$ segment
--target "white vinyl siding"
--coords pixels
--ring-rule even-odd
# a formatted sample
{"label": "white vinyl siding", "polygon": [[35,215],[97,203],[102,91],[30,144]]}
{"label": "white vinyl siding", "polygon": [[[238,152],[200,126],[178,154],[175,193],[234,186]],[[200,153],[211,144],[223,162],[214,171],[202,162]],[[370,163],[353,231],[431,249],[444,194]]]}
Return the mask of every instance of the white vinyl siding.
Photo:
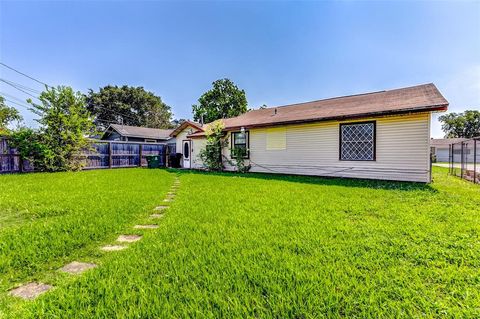
{"label": "white vinyl siding", "polygon": [[286,130],[287,132],[286,126],[282,126],[284,127],[267,128],[266,131],[266,150],[285,150],[286,148]]}
{"label": "white vinyl siding", "polygon": [[[267,150],[267,144],[268,128],[250,129],[250,162],[253,172],[330,176],[425,182],[430,182],[429,142],[430,136],[430,112],[409,115],[359,119],[359,121],[334,121],[284,126],[286,133],[286,148],[282,150]],[[376,120],[376,161],[339,161],[339,123],[363,122]]]}
{"label": "white vinyl siding", "polygon": [[192,160],[191,164],[192,168],[199,169],[203,168],[203,166],[202,162],[200,158],[200,151],[205,147],[206,143],[206,139],[204,138],[194,138],[196,139],[192,139]]}
{"label": "white vinyl siding", "polygon": [[[273,128],[249,128],[250,159],[245,162],[252,164],[251,172],[277,173],[373,179],[425,182],[430,182],[430,113],[420,113],[409,115],[358,119],[358,121],[333,121],[281,126],[285,131],[285,149],[267,149],[267,134]],[[340,123],[364,122],[367,121],[376,121],[376,161],[339,161],[339,129]],[[192,168],[203,168],[198,155],[206,142],[205,138],[192,139]],[[224,156],[229,157],[231,137],[229,132],[226,137],[229,144],[223,151]],[[235,170],[232,166],[225,162],[226,170]],[[181,137],[177,137],[177,142]]]}

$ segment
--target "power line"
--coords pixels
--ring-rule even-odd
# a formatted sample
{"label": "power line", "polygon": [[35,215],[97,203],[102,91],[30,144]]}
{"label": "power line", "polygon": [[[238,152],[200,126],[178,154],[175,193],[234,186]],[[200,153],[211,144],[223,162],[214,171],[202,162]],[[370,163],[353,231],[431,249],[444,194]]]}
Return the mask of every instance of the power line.
{"label": "power line", "polygon": [[19,103],[6,98],[4,98],[4,100],[10,103],[17,104],[15,105],[21,106],[29,110],[30,111],[31,111],[30,106],[28,106],[25,104]]}
{"label": "power line", "polygon": [[5,82],[14,85],[28,91],[32,92],[36,94],[40,94],[42,92],[38,90],[37,90],[21,84],[15,82],[10,80],[4,79],[2,80]]}
{"label": "power line", "polygon": [[0,91],[0,95],[7,96],[13,99],[19,101],[17,102],[25,103],[26,101],[27,100],[23,100],[7,93],[1,92]]}
{"label": "power line", "polygon": [[20,88],[14,84],[12,84],[5,80],[0,78],[0,82],[1,81],[7,84],[8,85],[9,85],[22,92],[32,97],[38,99],[36,100],[41,100],[36,96],[35,96],[32,94],[26,91],[21,88]]}
{"label": "power line", "polygon": [[35,78],[24,73],[20,71],[15,69],[15,68],[9,66],[4,63],[0,62],[0,66],[1,65],[20,74],[32,80],[37,82],[38,83],[45,85],[47,87],[51,87],[51,86]]}

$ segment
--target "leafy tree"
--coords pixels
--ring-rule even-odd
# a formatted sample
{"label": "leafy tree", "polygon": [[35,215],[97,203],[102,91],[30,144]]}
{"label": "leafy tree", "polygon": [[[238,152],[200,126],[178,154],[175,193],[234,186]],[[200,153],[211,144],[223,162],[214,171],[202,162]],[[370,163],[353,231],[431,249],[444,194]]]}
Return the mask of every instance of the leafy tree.
{"label": "leafy tree", "polygon": [[174,127],[177,127],[183,123],[184,122],[188,120],[186,119],[180,118],[182,119],[176,119],[172,120],[171,124],[173,128]]}
{"label": "leafy tree", "polygon": [[223,170],[224,166],[223,165],[222,150],[226,145],[223,132],[224,126],[223,122],[220,120],[218,120],[213,122],[207,127],[205,132],[206,136],[206,143],[205,147],[200,150],[199,156],[202,162],[206,169],[214,171],[219,171]]}
{"label": "leafy tree", "polygon": [[15,121],[19,122],[23,119],[22,117],[16,108],[7,106],[5,103],[4,97],[0,96],[0,134],[4,134],[8,131],[7,127],[10,123]]}
{"label": "leafy tree", "polygon": [[163,102],[161,98],[146,90],[142,87],[137,87],[123,86],[121,87],[109,85],[99,89],[98,93],[90,89],[87,95],[87,108],[94,117],[94,123],[100,130],[104,130],[111,123],[158,128],[172,128],[171,120],[172,116],[171,108]]}
{"label": "leafy tree", "polygon": [[219,119],[234,117],[247,112],[247,101],[245,91],[240,89],[230,80],[225,78],[216,81],[212,83],[213,87],[212,89],[204,93],[199,99],[197,105],[193,105],[192,108],[193,116],[195,121],[202,121],[202,117],[204,123],[209,123]]}
{"label": "leafy tree", "polygon": [[470,138],[480,136],[480,111],[472,110],[468,110],[462,113],[452,113],[444,115],[439,117],[439,120],[442,124],[442,129],[445,133],[445,138]]}
{"label": "leafy tree", "polygon": [[17,130],[16,130],[10,134],[9,139],[9,144],[17,149],[22,159],[27,159],[33,166],[37,170],[45,170],[45,163],[53,162],[54,155],[52,150],[45,145],[42,140],[42,136],[39,131],[29,128],[23,127]]}
{"label": "leafy tree", "polygon": [[[35,151],[28,151],[20,147],[20,152],[22,152],[28,157],[34,157],[35,169],[45,171],[55,171],[76,170],[81,168],[83,160],[78,156],[82,150],[89,147],[90,143],[87,136],[93,133],[94,126],[89,113],[85,106],[85,96],[79,92],[74,92],[72,88],[63,86],[49,87],[41,93],[39,98],[40,104],[35,103],[31,100],[27,100],[32,106],[31,110],[40,117],[37,121],[41,125],[38,132],[27,132],[23,135],[25,140],[29,139],[40,145],[35,146]],[[17,146],[26,145],[17,139]]]}

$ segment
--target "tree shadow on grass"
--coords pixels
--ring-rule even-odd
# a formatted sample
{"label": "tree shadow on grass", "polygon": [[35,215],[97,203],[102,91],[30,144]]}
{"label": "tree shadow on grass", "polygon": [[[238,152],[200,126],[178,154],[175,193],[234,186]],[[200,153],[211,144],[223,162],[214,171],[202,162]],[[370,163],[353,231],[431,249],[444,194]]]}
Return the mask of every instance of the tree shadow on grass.
{"label": "tree shadow on grass", "polygon": [[181,174],[190,174],[216,176],[228,176],[240,178],[250,178],[266,180],[291,182],[296,183],[330,186],[340,186],[356,188],[364,188],[388,190],[413,191],[425,191],[433,193],[439,192],[429,184],[414,182],[388,181],[378,180],[332,177],[311,176],[301,175],[295,175],[260,173],[246,173],[242,174],[234,172],[214,172],[199,170],[169,169],[169,171]]}

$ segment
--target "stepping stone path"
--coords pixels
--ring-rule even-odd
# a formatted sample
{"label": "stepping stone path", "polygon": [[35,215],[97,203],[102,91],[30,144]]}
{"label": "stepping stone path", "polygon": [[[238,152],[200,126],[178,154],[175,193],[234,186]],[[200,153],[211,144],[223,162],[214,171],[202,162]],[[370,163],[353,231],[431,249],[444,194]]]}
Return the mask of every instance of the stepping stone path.
{"label": "stepping stone path", "polygon": [[134,228],[137,229],[155,229],[159,227],[160,226],[152,224],[149,224],[145,225],[135,225]]}
{"label": "stepping stone path", "polygon": [[87,270],[97,267],[97,265],[92,263],[86,263],[74,261],[70,263],[59,269],[61,271],[72,274],[79,274]]}
{"label": "stepping stone path", "polygon": [[151,213],[150,218],[162,218],[165,216],[162,214],[152,214]]}
{"label": "stepping stone path", "polygon": [[127,248],[127,246],[115,245],[108,245],[101,247],[101,250],[106,251],[119,251]]}
{"label": "stepping stone path", "polygon": [[118,242],[135,242],[141,239],[143,237],[139,235],[120,235],[117,239]]}
{"label": "stepping stone path", "polygon": [[160,210],[163,210],[168,208],[168,206],[159,206],[154,209],[158,211]]}
{"label": "stepping stone path", "polygon": [[53,288],[52,286],[45,284],[32,282],[11,290],[10,290],[9,294],[13,296],[18,297],[29,300],[36,298],[39,295]]}

